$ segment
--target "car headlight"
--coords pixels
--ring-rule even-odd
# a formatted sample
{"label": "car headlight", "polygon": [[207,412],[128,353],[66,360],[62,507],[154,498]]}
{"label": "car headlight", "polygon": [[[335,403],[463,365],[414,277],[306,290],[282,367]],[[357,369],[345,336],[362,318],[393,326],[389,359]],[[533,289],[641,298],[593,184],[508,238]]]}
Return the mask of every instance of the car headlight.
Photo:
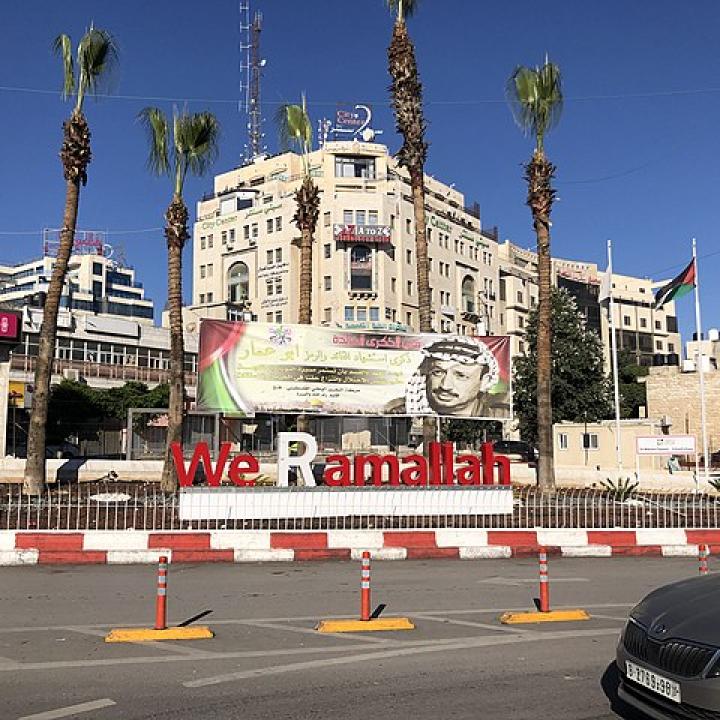
{"label": "car headlight", "polygon": [[720,677],[720,651],[715,656],[714,660],[706,676],[708,678],[715,678]]}

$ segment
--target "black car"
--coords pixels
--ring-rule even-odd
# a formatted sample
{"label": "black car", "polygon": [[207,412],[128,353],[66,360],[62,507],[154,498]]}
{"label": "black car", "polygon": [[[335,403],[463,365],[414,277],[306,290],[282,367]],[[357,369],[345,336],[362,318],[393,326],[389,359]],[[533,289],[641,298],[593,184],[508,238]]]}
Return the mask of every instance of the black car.
{"label": "black car", "polygon": [[495,454],[505,456],[509,458],[511,462],[535,463],[538,458],[538,451],[530,444],[524,441],[506,440],[500,440],[493,443],[493,450]]}
{"label": "black car", "polygon": [[720,717],[720,611],[717,600],[720,593],[720,575],[707,575],[677,582],[657,589],[644,598],[631,612],[617,648],[616,662],[620,675],[619,698],[657,720],[708,720]]}

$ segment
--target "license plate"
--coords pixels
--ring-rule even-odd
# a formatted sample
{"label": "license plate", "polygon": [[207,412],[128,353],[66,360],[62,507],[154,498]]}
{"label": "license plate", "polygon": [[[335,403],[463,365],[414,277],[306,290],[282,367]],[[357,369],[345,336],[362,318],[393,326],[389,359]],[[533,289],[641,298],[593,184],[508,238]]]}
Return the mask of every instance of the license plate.
{"label": "license plate", "polygon": [[674,702],[681,703],[681,693],[679,684],[654,672],[637,665],[626,660],[626,674],[629,679]]}

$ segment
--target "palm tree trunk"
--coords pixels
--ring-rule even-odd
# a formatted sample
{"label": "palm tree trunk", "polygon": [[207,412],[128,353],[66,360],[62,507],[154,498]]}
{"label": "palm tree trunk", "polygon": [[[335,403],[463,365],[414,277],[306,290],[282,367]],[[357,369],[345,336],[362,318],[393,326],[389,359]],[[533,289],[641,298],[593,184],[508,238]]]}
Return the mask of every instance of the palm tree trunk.
{"label": "palm tree trunk", "polygon": [[311,324],[312,320],[312,247],[313,233],[311,228],[306,226],[302,228],[301,234],[300,253],[299,299],[300,303],[299,310],[299,324]]}
{"label": "palm tree trunk", "polygon": [[[299,311],[299,324],[312,324],[312,254],[313,244],[319,213],[319,191],[310,175],[306,175],[301,186],[296,193],[296,201],[297,207],[294,220],[301,232],[300,256],[299,295],[300,304]],[[300,414],[297,419],[297,431],[308,433],[310,429],[310,418],[304,414]]]}
{"label": "palm tree trunk", "polygon": [[29,495],[41,495],[45,482],[46,429],[51,379],[57,332],[57,320],[62,292],[74,241],[78,212],[81,183],[86,184],[86,170],[91,158],[90,141],[90,132],[83,114],[76,110],[63,125],[63,142],[60,154],[66,182],[66,197],[60,243],[44,306],[35,374],[34,395],[28,435],[27,457],[24,474],[23,492]]}
{"label": "palm tree trunk", "polygon": [[[424,167],[410,169],[410,174],[415,226],[416,269],[418,296],[419,330],[424,333],[433,333],[431,307],[431,298],[429,278],[429,263],[426,225],[424,179]],[[437,440],[437,424],[438,420],[434,417],[424,417],[422,434],[423,440],[423,447],[425,455],[429,454],[430,443]]]}
{"label": "palm tree trunk", "polygon": [[166,213],[167,226],[165,231],[168,250],[168,304],[170,324],[170,377],[167,445],[161,481],[161,491],[166,492],[175,492],[178,487],[178,479],[171,452],[171,443],[182,443],[185,390],[184,361],[184,345],[182,315],[182,253],[187,234],[188,211],[182,198],[177,194],[173,199]]}
{"label": "palm tree trunk", "polygon": [[538,463],[538,486],[544,489],[551,489],[555,488],[552,417],[551,348],[551,265],[550,242],[550,215],[555,195],[551,183],[555,170],[542,151],[536,151],[526,169],[526,179],[528,183],[528,196],[527,203],[532,211],[537,240],[538,268],[538,319],[537,342],[537,421],[539,458]]}

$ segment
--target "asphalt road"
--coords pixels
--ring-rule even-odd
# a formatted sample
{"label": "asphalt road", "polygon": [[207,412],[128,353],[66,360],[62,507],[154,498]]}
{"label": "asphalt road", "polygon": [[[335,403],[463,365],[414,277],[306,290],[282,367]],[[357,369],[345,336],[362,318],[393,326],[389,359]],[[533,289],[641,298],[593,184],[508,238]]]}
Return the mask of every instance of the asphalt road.
{"label": "asphalt road", "polygon": [[109,627],[153,625],[154,566],[17,567],[0,569],[0,716],[1,720],[77,718],[89,720],[192,719],[402,719],[472,718],[582,720],[636,717],[611,702],[615,682],[609,670],[619,632],[629,608],[653,587],[698,572],[693,558],[550,559],[552,606],[586,608],[594,617],[586,622],[508,627],[499,624],[497,615],[508,609],[529,609],[537,589],[535,560],[375,562],[372,569],[374,604],[387,604],[382,616],[409,615],[417,624],[416,631],[325,635],[313,630],[318,619],[355,616],[359,607],[359,563],[339,562],[295,564],[177,565],[170,568],[168,595],[171,625],[210,611],[201,621],[217,632],[213,640],[178,643],[106,644],[102,640]]}

